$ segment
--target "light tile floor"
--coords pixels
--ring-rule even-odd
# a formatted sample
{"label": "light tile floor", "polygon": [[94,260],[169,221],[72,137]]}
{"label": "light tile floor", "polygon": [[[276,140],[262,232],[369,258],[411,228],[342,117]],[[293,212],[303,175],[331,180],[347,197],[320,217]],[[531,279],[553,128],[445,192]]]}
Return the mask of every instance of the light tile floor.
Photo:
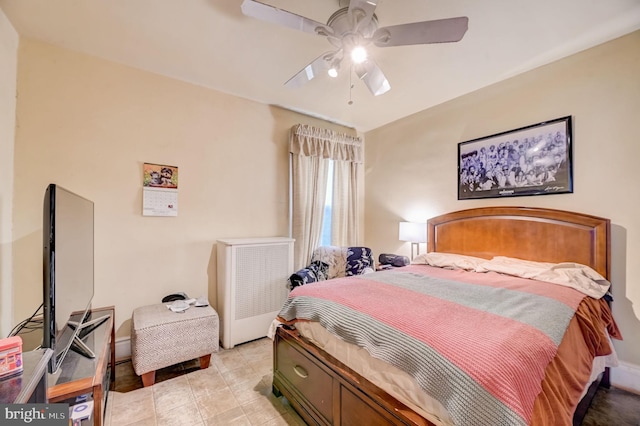
{"label": "light tile floor", "polygon": [[[201,371],[197,359],[161,370],[156,373],[156,385],[143,389],[141,380],[134,372],[129,361],[121,363],[116,368],[116,390],[110,392],[106,409],[105,426],[127,426],[131,425],[148,426],[182,425],[276,426],[285,425],[300,426],[305,424],[284,398],[276,398],[271,392],[272,362],[272,341],[266,338],[242,344],[230,350],[221,349],[218,353],[212,355],[210,368]],[[617,388],[606,389],[600,388],[584,421],[582,426],[640,426],[640,396]]]}
{"label": "light tile floor", "polygon": [[236,346],[230,350],[221,349],[218,353],[212,355],[210,367],[203,370],[195,369],[189,373],[163,380],[159,371],[156,384],[152,387],[140,388],[126,392],[118,392],[118,382],[121,378],[117,369],[116,390],[109,393],[105,416],[105,426],[126,426],[130,425],[149,426],[175,426],[224,425],[253,426],[258,425],[272,426],[285,425],[301,426],[305,424],[284,398],[276,398],[272,393],[271,381],[272,371],[272,341],[266,338]]}

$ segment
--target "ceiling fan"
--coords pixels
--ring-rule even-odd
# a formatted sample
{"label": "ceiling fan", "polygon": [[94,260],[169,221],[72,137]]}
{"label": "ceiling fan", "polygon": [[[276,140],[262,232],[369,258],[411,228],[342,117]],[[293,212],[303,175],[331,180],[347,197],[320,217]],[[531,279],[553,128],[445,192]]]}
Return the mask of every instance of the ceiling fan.
{"label": "ceiling fan", "polygon": [[[335,77],[345,57],[350,57],[353,71],[365,84],[374,96],[383,94],[390,90],[390,84],[377,63],[368,55],[367,48],[372,44],[378,47],[387,47],[409,45],[454,42],[460,41],[468,28],[468,17],[462,17],[416,22],[378,28],[378,19],[374,12],[380,0],[352,0],[332,14],[326,25],[305,17],[253,0],[244,0],[241,7],[244,15],[309,33],[326,37],[335,49],[322,54],[287,81],[284,86],[299,87],[326,71],[330,76]],[[340,0],[340,7],[347,0]]]}

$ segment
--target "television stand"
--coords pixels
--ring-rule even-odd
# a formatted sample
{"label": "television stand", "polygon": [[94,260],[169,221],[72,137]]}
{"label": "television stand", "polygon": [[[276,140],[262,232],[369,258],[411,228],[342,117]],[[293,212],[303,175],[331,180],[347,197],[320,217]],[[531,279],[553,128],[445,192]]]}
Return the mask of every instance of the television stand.
{"label": "television stand", "polygon": [[115,383],[115,307],[93,308],[88,321],[100,319],[88,335],[84,336],[82,342],[96,355],[93,359],[71,351],[67,353],[57,372],[48,376],[48,386],[47,395],[50,403],[67,403],[75,406],[77,397],[81,395],[87,395],[94,403],[93,413],[90,419],[82,422],[82,426],[103,426],[103,417],[109,390]]}
{"label": "television stand", "polygon": [[75,329],[80,328],[78,335],[75,336],[71,344],[70,349],[88,358],[95,358],[95,354],[90,347],[85,344],[82,339],[83,339],[90,334],[108,320],[109,316],[104,316],[80,323],[73,321],[67,322],[67,326],[75,330]]}

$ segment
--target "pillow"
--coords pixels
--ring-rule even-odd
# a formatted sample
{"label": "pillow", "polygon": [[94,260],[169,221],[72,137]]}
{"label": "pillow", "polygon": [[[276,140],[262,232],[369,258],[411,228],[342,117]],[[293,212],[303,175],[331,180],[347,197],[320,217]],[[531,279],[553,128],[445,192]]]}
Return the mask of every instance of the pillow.
{"label": "pillow", "polygon": [[487,259],[453,253],[433,252],[423,254],[419,255],[410,263],[415,264],[424,264],[432,266],[450,269],[460,269],[470,271],[475,271],[478,266],[479,265],[487,261]]}
{"label": "pillow", "polygon": [[289,277],[290,288],[292,289],[298,286],[318,281],[322,281],[327,279],[327,273],[329,266],[328,264],[320,261],[315,261],[306,267],[296,272]]}
{"label": "pillow", "polygon": [[552,263],[531,261],[520,259],[501,256],[497,256],[492,259],[481,264],[476,270],[478,272],[487,272],[491,271],[518,277],[532,279],[565,286],[573,288],[591,297],[598,299],[605,295],[610,287],[610,283],[601,275],[596,271],[586,265],[572,262]]}
{"label": "pillow", "polygon": [[345,276],[347,253],[347,247],[331,246],[320,246],[313,251],[311,262],[319,261],[328,265],[327,275],[328,275],[327,279]]}
{"label": "pillow", "polygon": [[366,247],[347,247],[347,255],[345,273],[346,276],[350,276],[363,274],[366,268],[373,269],[373,256],[370,248]]}
{"label": "pillow", "polygon": [[476,272],[489,272],[491,271],[519,277],[532,279],[542,272],[550,269],[555,264],[546,262],[539,262],[503,256],[496,256],[489,260],[485,260],[476,267]]}

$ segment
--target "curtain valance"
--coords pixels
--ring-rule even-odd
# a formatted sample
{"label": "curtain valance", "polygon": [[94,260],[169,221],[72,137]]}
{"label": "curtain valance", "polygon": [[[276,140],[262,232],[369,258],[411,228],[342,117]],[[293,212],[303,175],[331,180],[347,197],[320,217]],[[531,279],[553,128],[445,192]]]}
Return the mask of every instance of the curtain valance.
{"label": "curtain valance", "polygon": [[297,124],[291,129],[290,136],[290,152],[296,155],[320,157],[326,159],[359,163],[363,163],[363,150],[361,138],[352,136],[327,129],[314,127],[307,125]]}

